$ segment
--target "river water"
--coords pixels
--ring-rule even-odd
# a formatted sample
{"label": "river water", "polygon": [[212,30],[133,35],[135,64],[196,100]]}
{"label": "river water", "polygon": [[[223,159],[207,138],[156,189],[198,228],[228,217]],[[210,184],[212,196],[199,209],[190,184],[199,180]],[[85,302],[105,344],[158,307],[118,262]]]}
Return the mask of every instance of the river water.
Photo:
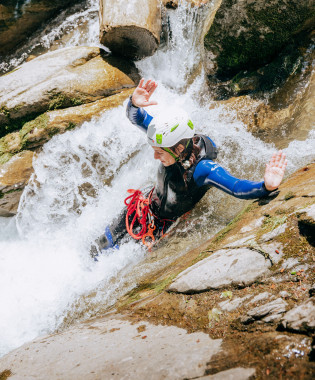
{"label": "river water", "polygon": [[[144,135],[126,119],[125,105],[106,112],[99,118],[83,124],[80,128],[53,138],[34,161],[35,172],[22,196],[17,216],[13,218],[0,218],[0,356],[36,337],[65,327],[76,321],[102,314],[120,296],[137,285],[143,275],[155,269],[168,265],[172,260],[208,239],[228,222],[246,203],[228,196],[217,190],[210,190],[185,221],[180,221],[171,236],[150,252],[133,241],[127,241],[117,250],[110,250],[96,262],[89,255],[91,245],[122,208],[127,188],[140,188],[153,184],[158,165]],[[206,17],[181,5],[178,10],[168,12],[166,24],[171,31],[155,55],[136,63],[143,77],[156,79],[159,83],[155,98],[160,104],[147,110],[154,116],[164,104],[175,103],[185,108],[199,131],[212,137],[221,150],[217,161],[237,176],[255,180],[261,180],[265,163],[276,148],[274,144],[267,144],[251,135],[242,124],[231,115],[225,116],[224,109],[212,101],[206,89],[200,45],[200,28]],[[24,50],[5,64],[16,66],[37,49],[42,51],[70,46],[98,44],[98,0],[89,0],[83,8],[75,8],[72,14],[62,14],[39,36],[29,43]],[[289,159],[288,174],[314,159],[315,145],[315,134],[312,130],[305,141],[292,141],[284,149]],[[211,3],[207,10],[211,12]],[[280,137],[277,143],[283,143]]]}

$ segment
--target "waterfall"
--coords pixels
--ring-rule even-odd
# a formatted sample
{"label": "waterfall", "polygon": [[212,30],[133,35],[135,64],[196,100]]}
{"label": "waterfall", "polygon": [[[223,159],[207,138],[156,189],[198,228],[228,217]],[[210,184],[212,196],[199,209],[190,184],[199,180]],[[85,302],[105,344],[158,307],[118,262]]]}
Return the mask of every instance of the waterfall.
{"label": "waterfall", "polygon": [[[188,221],[180,221],[174,233],[150,254],[141,245],[129,240],[122,244],[119,250],[110,250],[95,263],[89,254],[91,245],[123,207],[128,188],[141,188],[153,185],[158,164],[153,158],[152,149],[147,145],[145,136],[126,119],[124,106],[104,112],[101,117],[85,123],[79,128],[54,137],[46,144],[34,162],[34,173],[22,196],[17,217],[5,220],[0,217],[0,335],[0,356],[37,336],[69,325],[73,321],[99,315],[115,302],[118,297],[134,287],[144,274],[155,268],[164,266],[185,252],[208,239],[228,222],[244,205],[244,201],[235,199],[216,190],[211,190],[193,210]],[[192,9],[181,3],[176,11],[169,10],[166,16],[168,33],[164,43],[155,55],[136,63],[143,77],[157,79],[159,86],[154,96],[160,105],[147,109],[153,116],[160,111],[166,102],[183,106],[189,113],[198,131],[211,136],[219,147],[218,162],[237,176],[260,181],[265,163],[275,149],[275,144],[267,144],[252,136],[241,122],[212,101],[206,89],[198,24],[207,21],[208,13]],[[24,54],[29,54],[39,46],[46,49],[87,44],[96,44],[98,27],[97,11],[98,1],[88,0],[83,11],[79,9],[64,19],[65,12],[52,22],[51,28],[31,43]],[[313,130],[305,141],[293,141],[284,149],[289,159],[288,174],[314,159],[315,143],[315,134]],[[18,65],[23,56],[10,60],[6,65]],[[87,32],[75,31],[76,26],[83,24]],[[211,3],[208,7],[208,12],[213,10]],[[56,36],[60,38],[58,46],[55,40]]]}

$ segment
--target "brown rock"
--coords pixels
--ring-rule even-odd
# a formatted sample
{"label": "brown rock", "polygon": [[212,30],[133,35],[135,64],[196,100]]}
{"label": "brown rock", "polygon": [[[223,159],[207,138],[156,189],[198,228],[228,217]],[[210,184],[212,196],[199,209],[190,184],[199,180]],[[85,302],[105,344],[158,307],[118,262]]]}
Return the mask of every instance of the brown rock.
{"label": "brown rock", "polygon": [[38,0],[36,1],[6,1],[1,3],[0,6],[0,55],[4,55],[11,51],[26,39],[37,28],[45,21],[57,14],[61,9],[67,7],[69,4],[77,2],[74,0],[57,0],[53,1],[47,0]]}
{"label": "brown rock", "polygon": [[22,65],[14,71],[0,78],[0,125],[7,125],[18,119],[27,117],[31,114],[88,103],[116,93],[125,88],[135,87],[134,81],[120,69],[115,61],[101,56],[100,49],[95,47],[72,47],[50,52]]}
{"label": "brown rock", "polygon": [[[230,118],[234,114],[238,120],[242,121],[253,134],[260,137],[263,137],[266,142],[273,142],[277,140],[277,136],[279,132],[285,130],[287,134],[287,140],[283,139],[283,144],[287,145],[290,141],[297,140],[306,139],[313,126],[315,115],[315,71],[307,81],[308,85],[301,89],[301,91],[297,91],[293,83],[286,84],[280,91],[267,101],[255,99],[249,95],[235,97],[218,102],[224,106],[225,115],[229,114]],[[292,78],[292,82],[294,82],[296,78]]]}
{"label": "brown rock", "polygon": [[49,140],[53,135],[62,133],[79,125],[86,121],[90,121],[92,117],[96,117],[106,110],[117,107],[122,104],[125,99],[133,93],[134,89],[128,89],[122,91],[119,93],[94,102],[78,106],[60,110],[51,111],[26,124],[20,132],[23,148],[35,148],[42,145]]}
{"label": "brown rock", "polygon": [[161,9],[159,0],[139,0],[131,5],[126,4],[126,0],[100,0],[100,39],[101,43],[108,47],[115,54],[133,59],[140,59],[153,54],[157,48],[160,42],[161,24]]}
{"label": "brown rock", "polygon": [[17,210],[20,197],[23,189],[27,183],[33,171],[32,162],[33,157],[34,153],[30,151],[24,151],[14,156],[10,161],[0,167],[0,216],[10,216],[15,214]]}

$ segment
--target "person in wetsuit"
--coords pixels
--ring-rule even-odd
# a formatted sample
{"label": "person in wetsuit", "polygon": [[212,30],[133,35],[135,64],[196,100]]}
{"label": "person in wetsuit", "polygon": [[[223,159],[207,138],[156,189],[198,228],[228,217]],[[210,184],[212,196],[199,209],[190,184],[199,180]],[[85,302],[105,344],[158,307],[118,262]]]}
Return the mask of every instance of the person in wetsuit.
{"label": "person in wetsuit", "polygon": [[[282,151],[274,153],[266,167],[263,181],[257,182],[240,179],[233,176],[225,169],[213,160],[217,157],[217,148],[214,142],[207,136],[195,132],[195,127],[184,110],[180,109],[174,109],[154,118],[145,111],[144,107],[158,104],[150,98],[157,87],[157,82],[150,80],[145,82],[142,78],[127,105],[127,116],[131,122],[147,134],[148,142],[154,150],[154,158],[161,161],[158,171],[156,184],[152,192],[150,202],[150,209],[154,217],[154,222],[157,227],[156,234],[163,233],[181,216],[192,209],[211,187],[216,187],[233,196],[244,199],[254,199],[266,196],[271,192],[278,188],[282,180],[287,163],[285,155]],[[97,241],[100,250],[118,246],[118,242],[126,235],[126,210],[111,225],[106,227],[104,235]]]}

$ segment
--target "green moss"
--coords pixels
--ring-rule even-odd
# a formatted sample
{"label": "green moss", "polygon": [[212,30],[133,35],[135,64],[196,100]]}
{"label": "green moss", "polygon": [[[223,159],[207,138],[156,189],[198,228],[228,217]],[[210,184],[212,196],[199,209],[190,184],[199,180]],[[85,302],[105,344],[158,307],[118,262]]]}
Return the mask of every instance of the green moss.
{"label": "green moss", "polygon": [[200,261],[209,256],[209,253],[213,252],[209,249],[208,250],[200,252],[198,256],[193,260],[191,265],[193,265]]}
{"label": "green moss", "polygon": [[2,137],[12,132],[18,131],[28,122],[36,118],[39,114],[40,113],[31,113],[26,116],[22,118],[17,119],[13,119],[9,118],[8,123],[5,125],[0,125],[0,137]]}
{"label": "green moss", "polygon": [[0,156],[0,165],[2,165],[9,161],[12,158],[13,154],[9,153],[5,153],[1,155]]}
{"label": "green moss", "polygon": [[20,189],[13,189],[4,193],[0,191],[0,199],[4,197],[5,195],[17,192],[21,192],[23,190],[19,188]]}
{"label": "green moss", "polygon": [[69,130],[71,130],[75,128],[77,124],[72,122],[69,122],[68,126],[66,128],[67,132]]}
{"label": "green moss", "polygon": [[258,10],[254,3],[248,4],[245,9],[246,13],[246,17],[238,22],[241,29],[245,28],[246,32],[237,32],[233,24],[228,24],[224,23],[224,14],[229,13],[232,5],[225,1],[217,13],[214,21],[204,40],[205,48],[217,54],[218,75],[224,77],[231,77],[241,70],[254,70],[273,60],[276,55],[281,51],[286,44],[291,43],[295,40],[298,44],[302,41],[299,33],[304,23],[312,18],[312,13],[308,7],[294,3],[287,2],[284,8],[279,12],[279,4],[268,4],[264,7]]}
{"label": "green moss", "polygon": [[0,140],[0,155],[5,153],[7,148],[7,144],[4,137],[3,136]]}
{"label": "green moss", "polygon": [[159,282],[152,284],[152,289],[154,289],[157,294],[161,293],[173,280],[177,275],[178,274],[174,274]]}
{"label": "green moss", "polygon": [[10,117],[10,112],[8,108],[4,106],[3,106],[1,107],[0,108],[0,113],[1,113],[7,117]]}
{"label": "green moss", "polygon": [[20,131],[21,145],[24,150],[27,146],[27,139],[28,135],[32,130],[36,128],[39,129],[43,129],[47,128],[49,117],[47,114],[42,114],[35,119],[24,124],[24,125]]}
{"label": "green moss", "polygon": [[269,232],[273,230],[286,222],[287,218],[287,216],[285,215],[281,216],[277,215],[273,216],[269,216],[265,217],[264,222],[263,220],[262,228],[264,231],[264,232],[268,231]]}
{"label": "green moss", "polygon": [[67,97],[65,94],[61,93],[56,93],[58,94],[53,94],[53,95],[50,102],[48,106],[48,110],[53,110],[65,108],[73,106],[77,106],[83,104],[83,103],[82,99],[73,97]]}
{"label": "green moss", "polygon": [[178,274],[179,273],[175,273],[160,281],[156,282],[145,282],[139,285],[127,294],[125,299],[123,299],[119,306],[119,309],[121,309],[141,299],[141,293],[145,291],[148,291],[153,290],[156,294],[160,294],[173,280]]}
{"label": "green moss", "polygon": [[[16,113],[23,105],[19,105],[9,110],[6,106],[0,107],[0,113],[4,114],[8,119],[6,125],[0,125],[0,138],[10,133],[23,129],[24,125],[34,121],[39,116],[43,116],[39,113],[31,113],[22,118],[12,119],[11,116],[12,113]],[[52,94],[50,103],[48,105],[48,110],[52,110],[80,105],[84,103],[83,99],[72,97],[68,97],[61,93],[56,94]],[[70,129],[72,128],[73,123],[69,123]],[[32,128],[29,124],[26,129]],[[26,134],[25,132],[22,132],[22,136]],[[36,123],[40,122],[37,119]]]}

